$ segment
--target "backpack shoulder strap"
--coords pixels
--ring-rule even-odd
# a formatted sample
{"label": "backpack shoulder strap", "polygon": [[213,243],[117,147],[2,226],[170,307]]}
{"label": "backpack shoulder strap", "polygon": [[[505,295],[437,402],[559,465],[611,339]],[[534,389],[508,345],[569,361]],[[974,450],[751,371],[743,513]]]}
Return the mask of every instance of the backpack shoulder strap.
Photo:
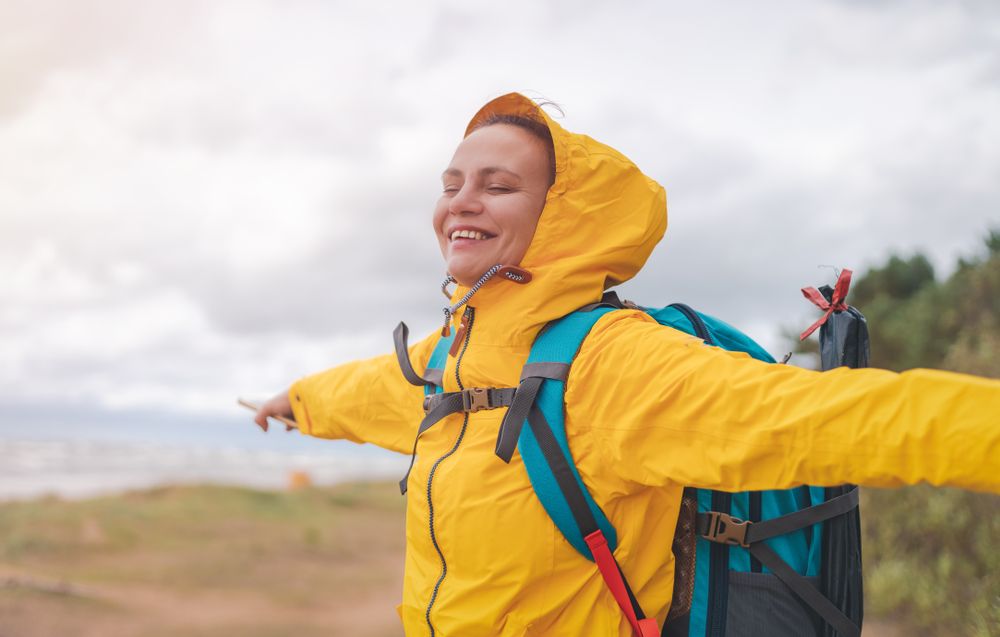
{"label": "backpack shoulder strap", "polygon": [[583,341],[596,322],[613,308],[599,307],[588,311],[574,312],[546,326],[533,345],[512,404],[502,423],[496,449],[496,454],[509,463],[516,446],[519,451],[536,494],[553,521],[567,539],[582,555],[592,560],[592,553],[585,540],[587,534],[600,528],[613,552],[617,542],[616,532],[585,487],[572,459],[565,430],[564,405],[565,383],[572,363]]}
{"label": "backpack shoulder strap", "polygon": [[496,453],[509,462],[513,452],[511,441],[515,441],[535,492],[550,517],[568,541],[585,557],[594,562],[636,637],[659,637],[660,631],[656,620],[645,616],[613,554],[617,543],[616,531],[594,500],[582,480],[570,453],[565,427],[564,406],[565,385],[571,365],[584,339],[599,319],[616,308],[603,305],[575,312],[545,327],[533,346],[512,404],[502,425]]}
{"label": "backpack shoulder strap", "polygon": [[425,395],[429,395],[443,392],[443,374],[449,351],[455,338],[454,332],[448,336],[444,336],[440,337],[429,359],[427,367],[423,377],[432,383],[424,386]]}
{"label": "backpack shoulder strap", "polygon": [[777,362],[767,351],[747,335],[725,322],[715,317],[695,310],[689,306],[682,303],[674,303],[660,309],[646,308],[647,313],[660,324],[699,337],[708,344],[717,346],[727,350],[744,352],[759,360],[772,363]]}

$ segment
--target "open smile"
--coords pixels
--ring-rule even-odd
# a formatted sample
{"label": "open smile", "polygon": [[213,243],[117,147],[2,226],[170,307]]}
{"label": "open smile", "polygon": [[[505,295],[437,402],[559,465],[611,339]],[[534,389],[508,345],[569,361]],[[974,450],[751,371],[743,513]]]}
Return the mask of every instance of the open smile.
{"label": "open smile", "polygon": [[450,243],[467,243],[490,240],[496,236],[482,231],[469,229],[456,229],[451,232],[449,236]]}

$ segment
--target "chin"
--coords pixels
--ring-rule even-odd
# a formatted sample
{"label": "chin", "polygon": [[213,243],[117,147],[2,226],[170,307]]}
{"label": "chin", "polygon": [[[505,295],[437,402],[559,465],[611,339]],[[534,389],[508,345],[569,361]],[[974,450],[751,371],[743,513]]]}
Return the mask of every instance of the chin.
{"label": "chin", "polygon": [[461,262],[448,264],[448,272],[462,285],[468,287],[476,283],[483,274],[496,263],[492,262],[487,265],[474,264]]}

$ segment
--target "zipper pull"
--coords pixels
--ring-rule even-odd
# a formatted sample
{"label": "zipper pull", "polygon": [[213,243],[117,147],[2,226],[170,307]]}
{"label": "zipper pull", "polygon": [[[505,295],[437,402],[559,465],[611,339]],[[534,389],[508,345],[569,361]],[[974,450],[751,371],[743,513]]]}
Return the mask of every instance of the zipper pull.
{"label": "zipper pull", "polygon": [[444,310],[444,322],[441,333],[441,337],[446,337],[450,336],[451,332],[451,322],[452,314],[450,308],[445,307]]}
{"label": "zipper pull", "polygon": [[449,350],[449,355],[455,358],[465,339],[468,328],[468,321],[469,309],[468,306],[462,316],[459,327],[457,331],[453,342]]}

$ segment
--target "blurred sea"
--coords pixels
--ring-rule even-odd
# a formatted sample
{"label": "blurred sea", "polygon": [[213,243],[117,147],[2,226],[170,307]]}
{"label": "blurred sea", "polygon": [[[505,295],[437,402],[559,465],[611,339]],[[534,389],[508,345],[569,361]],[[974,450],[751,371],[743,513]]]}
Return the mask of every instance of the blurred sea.
{"label": "blurred sea", "polygon": [[234,406],[232,416],[95,408],[84,405],[61,407],[22,404],[0,406],[8,417],[0,420],[0,500],[23,499],[48,495],[77,498],[169,484],[213,483],[268,488],[286,488],[291,472],[306,472],[314,484],[322,485],[357,479],[397,479],[404,473],[408,458],[376,447],[308,437],[294,431],[286,433],[280,424],[272,423],[270,434],[262,433],[252,422],[252,413]]}

